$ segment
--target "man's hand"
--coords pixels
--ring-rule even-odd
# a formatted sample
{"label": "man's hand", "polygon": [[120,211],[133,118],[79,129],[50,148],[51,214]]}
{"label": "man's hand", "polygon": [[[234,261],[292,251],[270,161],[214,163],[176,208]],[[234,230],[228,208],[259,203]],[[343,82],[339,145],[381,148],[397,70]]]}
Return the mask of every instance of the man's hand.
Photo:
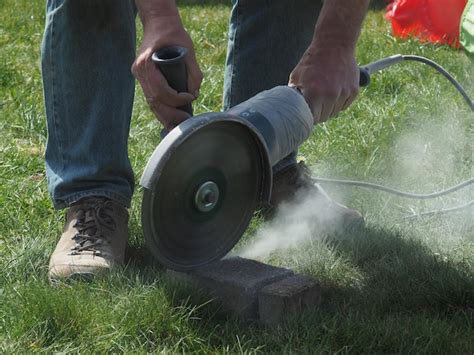
{"label": "man's hand", "polygon": [[336,115],[342,110],[346,109],[355,99],[359,90],[359,70],[355,58],[355,47],[363,20],[370,0],[326,0],[320,15],[312,42],[293,71],[290,76],[289,85],[296,87],[302,92],[312,111],[314,119],[314,123],[323,122]]}
{"label": "man's hand", "polygon": [[[132,68],[132,72],[140,83],[147,101],[151,109],[166,129],[170,130],[189,117],[187,113],[176,108],[185,105],[197,98],[202,80],[202,73],[197,63],[191,38],[183,28],[174,0],[162,0],[153,2],[145,0],[136,0],[138,11],[143,24],[144,30],[143,40]],[[188,76],[188,93],[179,93],[170,87],[162,74],[151,60],[152,54],[158,49],[173,45],[184,47],[188,50],[185,60]]]}
{"label": "man's hand", "polygon": [[349,53],[343,48],[328,48],[324,50],[316,48],[309,47],[298,64],[290,75],[289,85],[297,87],[302,93],[309,105],[315,119],[314,123],[323,122],[327,121],[330,117],[334,117],[341,111],[346,109],[353,102],[357,95],[359,90],[359,69],[354,58],[353,53]]}

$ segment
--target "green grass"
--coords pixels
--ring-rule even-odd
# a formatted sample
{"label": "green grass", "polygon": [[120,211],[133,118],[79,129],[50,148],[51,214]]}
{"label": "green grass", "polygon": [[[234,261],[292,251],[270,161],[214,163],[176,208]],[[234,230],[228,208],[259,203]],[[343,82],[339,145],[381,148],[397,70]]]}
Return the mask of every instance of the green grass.
{"label": "green grass", "polygon": [[[171,283],[143,246],[139,209],[141,194],[139,187],[131,208],[129,263],[125,269],[97,279],[93,282],[51,287],[47,279],[48,259],[62,227],[63,213],[54,211],[48,198],[43,162],[46,133],[39,66],[39,47],[43,31],[44,11],[42,2],[2,0],[0,4],[0,87],[1,128],[0,154],[0,353],[42,351],[110,352],[131,351],[219,353],[223,352],[388,353],[473,353],[474,291],[474,226],[472,209],[464,214],[410,221],[401,218],[407,213],[462,203],[474,199],[472,188],[434,202],[421,202],[393,197],[377,192],[345,188],[332,191],[338,198],[361,210],[367,218],[367,228],[355,235],[317,237],[289,251],[276,252],[264,260],[319,278],[323,287],[322,307],[273,328],[221,314],[215,305],[200,297],[199,307],[189,300],[189,291]],[[428,192],[452,185],[473,175],[474,118],[452,87],[430,69],[417,64],[403,64],[374,77],[371,86],[363,90],[356,103],[337,119],[316,128],[311,138],[302,146],[300,154],[320,175],[363,179],[387,184],[411,191]],[[182,7],[183,19],[193,38],[205,77],[200,99],[195,106],[197,113],[220,109],[229,4],[224,1],[186,1]],[[399,41],[393,38],[379,8],[375,5],[367,19],[357,52],[361,64],[395,53],[421,54],[438,61],[457,77],[470,92],[474,93],[473,66],[463,53],[449,48],[420,43],[415,40]],[[130,156],[138,180],[148,158],[159,141],[159,126],[148,110],[141,93],[138,89],[130,137]],[[251,243],[254,233],[262,223],[256,218],[241,244]]]}

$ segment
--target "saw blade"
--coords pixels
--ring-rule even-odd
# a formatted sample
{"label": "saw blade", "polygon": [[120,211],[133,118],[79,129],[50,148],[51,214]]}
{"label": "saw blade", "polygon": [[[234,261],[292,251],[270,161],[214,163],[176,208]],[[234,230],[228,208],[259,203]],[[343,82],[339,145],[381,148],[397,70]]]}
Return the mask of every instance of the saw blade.
{"label": "saw blade", "polygon": [[190,132],[186,138],[182,137],[163,154],[166,158],[166,163],[161,166],[153,189],[145,189],[142,208],[142,219],[146,242],[155,257],[164,265],[175,270],[189,270],[218,259],[227,254],[238,241],[248,226],[264,189],[264,170],[257,140],[248,127],[233,121],[217,121]]}

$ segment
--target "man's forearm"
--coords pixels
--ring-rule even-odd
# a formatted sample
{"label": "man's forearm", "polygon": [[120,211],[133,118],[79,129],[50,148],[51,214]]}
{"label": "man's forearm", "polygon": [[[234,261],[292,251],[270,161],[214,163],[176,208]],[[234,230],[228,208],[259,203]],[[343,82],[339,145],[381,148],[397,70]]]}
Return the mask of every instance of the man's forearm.
{"label": "man's forearm", "polygon": [[344,48],[350,50],[354,50],[359,36],[361,27],[368,8],[370,0],[325,0],[316,27],[312,45],[322,48],[327,48],[328,46]]}
{"label": "man's forearm", "polygon": [[146,25],[150,20],[155,19],[162,17],[174,17],[179,18],[179,14],[175,0],[135,0],[139,16],[143,24]]}

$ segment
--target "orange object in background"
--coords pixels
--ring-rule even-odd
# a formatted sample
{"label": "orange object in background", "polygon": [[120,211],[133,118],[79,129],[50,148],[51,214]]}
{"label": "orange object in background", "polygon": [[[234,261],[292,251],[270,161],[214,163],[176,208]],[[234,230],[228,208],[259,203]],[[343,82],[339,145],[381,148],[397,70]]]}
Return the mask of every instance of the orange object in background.
{"label": "orange object in background", "polygon": [[398,37],[403,38],[414,36],[427,41],[435,43],[448,44],[459,49],[460,22],[463,11],[467,3],[467,0],[394,0],[387,8],[386,18],[391,21],[392,25],[393,34]]}

